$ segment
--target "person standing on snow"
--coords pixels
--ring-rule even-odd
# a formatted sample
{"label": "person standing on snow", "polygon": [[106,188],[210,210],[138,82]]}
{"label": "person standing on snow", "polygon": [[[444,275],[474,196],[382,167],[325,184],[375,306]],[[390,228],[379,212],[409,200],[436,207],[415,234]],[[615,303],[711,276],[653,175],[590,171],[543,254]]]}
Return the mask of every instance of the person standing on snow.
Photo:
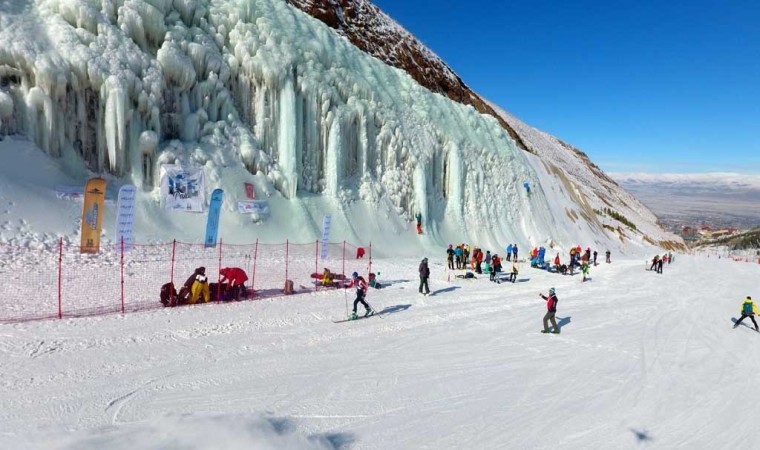
{"label": "person standing on snow", "polygon": [[611,254],[610,250],[606,250],[605,254],[606,262],[607,263],[611,263]]}
{"label": "person standing on snow", "polygon": [[447,256],[448,268],[453,270],[454,268],[454,257],[455,253],[452,247],[453,247],[451,243],[450,245],[449,243],[447,251],[446,249]]}
{"label": "person standing on snow", "polygon": [[514,245],[510,244],[506,247],[506,261],[510,261],[511,259],[512,254],[513,246]]}
{"label": "person standing on snow", "polygon": [[365,307],[365,311],[364,317],[367,317],[373,314],[373,311],[365,300],[367,289],[367,283],[357,272],[353,272],[352,277],[352,281],[346,286],[347,288],[356,287],[356,299],[354,300],[352,313],[349,317],[349,320],[354,320],[358,318],[357,313],[357,307],[360,302]]}
{"label": "person standing on snow", "polygon": [[419,293],[423,295],[423,286],[425,289],[424,295],[428,295],[430,292],[428,281],[430,275],[430,271],[428,265],[428,259],[424,257],[419,266],[419,274],[420,278]]}
{"label": "person standing on snow", "polygon": [[558,272],[559,272],[560,262],[560,257],[559,252],[558,252],[554,259],[554,263],[555,271]]}
{"label": "person standing on snow", "polygon": [[543,319],[543,330],[540,331],[543,333],[549,333],[548,323],[550,321],[553,327],[553,331],[550,333],[559,334],[560,330],[557,325],[555,317],[556,311],[556,307],[558,300],[554,288],[550,288],[548,297],[542,294],[538,294],[546,301],[547,307],[547,312]]}
{"label": "person standing on snow", "polygon": [[742,303],[741,316],[736,322],[733,328],[737,328],[745,318],[749,317],[755,326],[755,331],[760,331],[760,330],[754,316],[758,313],[757,307],[753,302],[750,296],[747,296],[746,300]]}
{"label": "person standing on snow", "polygon": [[416,226],[417,234],[422,234],[422,217],[421,213],[418,212],[416,215]]}
{"label": "person standing on snow", "polygon": [[593,263],[595,267],[597,264],[597,256],[598,254],[596,250],[594,250],[593,255]]}
{"label": "person standing on snow", "polygon": [[512,248],[512,258],[516,263],[518,256],[518,248],[517,244],[514,244]]}
{"label": "person standing on snow", "polygon": [[463,252],[462,247],[463,246],[459,245],[454,249],[455,255],[456,267],[458,270],[463,268]]}

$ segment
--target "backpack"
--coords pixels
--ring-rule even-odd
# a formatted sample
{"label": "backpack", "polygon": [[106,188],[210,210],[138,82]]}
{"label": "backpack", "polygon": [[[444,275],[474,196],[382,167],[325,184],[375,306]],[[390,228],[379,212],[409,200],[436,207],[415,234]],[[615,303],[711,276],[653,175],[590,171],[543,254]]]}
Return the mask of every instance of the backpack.
{"label": "backpack", "polygon": [[177,293],[172,281],[161,286],[160,295],[160,301],[165,307],[170,306],[176,306],[177,302]]}
{"label": "backpack", "polygon": [[746,315],[752,315],[753,313],[753,304],[750,302],[745,302],[743,305],[742,313]]}

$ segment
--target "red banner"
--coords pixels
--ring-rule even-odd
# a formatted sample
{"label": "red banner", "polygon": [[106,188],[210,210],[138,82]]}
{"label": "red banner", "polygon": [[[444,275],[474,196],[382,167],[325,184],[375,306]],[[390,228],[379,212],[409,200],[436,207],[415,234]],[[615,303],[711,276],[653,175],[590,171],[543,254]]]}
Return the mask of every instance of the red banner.
{"label": "red banner", "polygon": [[251,183],[245,182],[244,184],[246,193],[246,197],[249,199],[255,199],[255,194],[254,185]]}

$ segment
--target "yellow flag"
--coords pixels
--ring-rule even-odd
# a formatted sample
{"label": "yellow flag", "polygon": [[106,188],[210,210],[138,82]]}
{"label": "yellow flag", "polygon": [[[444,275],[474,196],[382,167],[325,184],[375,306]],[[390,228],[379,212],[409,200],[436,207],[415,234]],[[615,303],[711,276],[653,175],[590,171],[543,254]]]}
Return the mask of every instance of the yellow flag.
{"label": "yellow flag", "polygon": [[84,200],[81,224],[81,236],[80,253],[99,253],[99,243],[102,227],[102,219],[104,211],[104,204],[106,188],[106,180],[101,178],[92,178],[86,183],[85,188]]}

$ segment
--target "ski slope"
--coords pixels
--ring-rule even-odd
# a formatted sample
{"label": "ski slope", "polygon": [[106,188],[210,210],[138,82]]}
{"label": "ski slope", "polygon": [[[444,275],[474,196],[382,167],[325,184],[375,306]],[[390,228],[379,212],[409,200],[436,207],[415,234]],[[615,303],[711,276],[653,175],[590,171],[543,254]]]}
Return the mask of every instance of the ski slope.
{"label": "ski slope", "polygon": [[[0,325],[0,448],[131,449],[135,448],[380,449],[438,449],[567,448],[571,449],[684,448],[731,448],[750,444],[755,436],[759,335],[747,327],[731,328],[745,295],[760,299],[757,282],[760,265],[679,254],[661,275],[646,271],[643,259],[618,260],[613,252],[612,263],[591,268],[591,282],[581,283],[580,276],[562,276],[522,266],[517,284],[493,284],[485,277],[470,281],[448,278],[441,255],[430,255],[432,297],[417,294],[417,260],[376,259],[372,264],[388,287],[370,291],[368,300],[383,316],[337,325],[353,297],[339,290],[231,304],[190,306],[133,314]],[[545,306],[537,293],[556,287],[561,335],[539,334]]]}

